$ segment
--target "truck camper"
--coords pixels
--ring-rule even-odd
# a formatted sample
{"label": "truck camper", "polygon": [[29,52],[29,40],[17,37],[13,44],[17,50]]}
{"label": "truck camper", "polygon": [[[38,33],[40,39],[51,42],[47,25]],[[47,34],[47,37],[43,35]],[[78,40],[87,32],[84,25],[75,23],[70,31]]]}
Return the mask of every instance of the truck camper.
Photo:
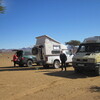
{"label": "truck camper", "polygon": [[80,72],[84,69],[89,70],[93,70],[94,71],[96,75],[100,75],[100,36],[93,36],[95,37],[91,37],[84,39],[83,43],[81,43],[78,49],[76,54],[73,58],[73,66],[75,70],[75,72]]}
{"label": "truck camper", "polygon": [[60,61],[61,63],[60,58],[59,56],[61,51],[63,51],[63,53],[65,53],[67,57],[67,62],[65,63],[69,63],[72,62],[72,57],[73,57],[72,53],[68,49],[66,45],[62,44],[59,42],[46,35],[41,36],[35,38],[38,39],[36,41],[36,45],[32,48],[32,52],[34,56],[35,55],[37,59],[37,64],[40,65],[44,65],[42,66],[46,68],[50,66],[48,65],[53,65],[54,68],[59,68],[60,66]]}

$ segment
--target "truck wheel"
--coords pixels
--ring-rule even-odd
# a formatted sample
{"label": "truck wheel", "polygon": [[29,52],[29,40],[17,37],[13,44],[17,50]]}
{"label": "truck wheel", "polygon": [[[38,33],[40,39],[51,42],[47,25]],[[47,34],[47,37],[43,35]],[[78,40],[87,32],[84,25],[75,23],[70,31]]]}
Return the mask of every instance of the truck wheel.
{"label": "truck wheel", "polygon": [[100,76],[100,65],[95,71],[96,75],[99,76]]}
{"label": "truck wheel", "polygon": [[55,59],[53,66],[55,69],[58,68],[60,68],[60,61],[56,60]]}
{"label": "truck wheel", "polygon": [[27,67],[32,67],[32,63],[33,64],[32,60],[28,60],[27,63]]}

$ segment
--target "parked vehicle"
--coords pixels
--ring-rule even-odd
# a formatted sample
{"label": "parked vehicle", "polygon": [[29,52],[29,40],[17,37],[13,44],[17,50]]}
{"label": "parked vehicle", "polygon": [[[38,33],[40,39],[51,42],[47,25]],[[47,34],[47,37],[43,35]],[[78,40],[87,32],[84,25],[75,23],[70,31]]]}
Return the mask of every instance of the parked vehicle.
{"label": "parked vehicle", "polygon": [[16,64],[18,64],[20,66],[24,66],[25,65],[29,67],[32,67],[32,64],[36,62],[36,57],[32,55],[32,53],[28,51],[18,50],[14,50],[12,51],[16,51],[16,52],[18,59],[16,62]]}
{"label": "parked vehicle", "polygon": [[60,67],[60,63],[61,63],[59,55],[60,55],[60,51],[62,51],[66,54],[67,58],[67,62],[65,63],[71,63],[72,62],[72,58],[73,56],[69,49],[65,46],[67,45],[64,45],[57,41],[53,39],[46,35],[44,35],[42,36],[36,37],[37,41],[36,40],[36,44],[33,48],[32,51],[33,55],[35,55],[37,60],[37,64],[39,65],[43,65],[43,67],[47,68],[51,65],[55,68],[59,68]]}
{"label": "parked vehicle", "polygon": [[95,36],[93,37],[87,38],[82,42],[84,43],[81,43],[78,49],[76,54],[73,58],[73,66],[75,70],[75,72],[80,72],[85,69],[87,70],[91,70],[95,71],[96,75],[100,75],[100,36]]}

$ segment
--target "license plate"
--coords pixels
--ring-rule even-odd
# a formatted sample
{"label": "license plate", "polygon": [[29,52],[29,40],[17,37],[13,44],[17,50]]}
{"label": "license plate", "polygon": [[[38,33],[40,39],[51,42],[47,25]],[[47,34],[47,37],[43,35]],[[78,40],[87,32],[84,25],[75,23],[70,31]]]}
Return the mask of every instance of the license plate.
{"label": "license plate", "polygon": [[84,66],[84,64],[78,64],[78,66]]}

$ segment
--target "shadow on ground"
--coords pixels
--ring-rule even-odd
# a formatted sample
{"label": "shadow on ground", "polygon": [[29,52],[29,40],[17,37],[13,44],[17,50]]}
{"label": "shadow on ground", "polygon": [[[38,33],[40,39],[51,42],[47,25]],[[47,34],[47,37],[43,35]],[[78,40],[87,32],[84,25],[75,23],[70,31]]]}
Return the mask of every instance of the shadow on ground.
{"label": "shadow on ground", "polygon": [[16,67],[10,66],[4,67],[0,67],[0,72],[5,71],[18,71],[31,70],[39,70],[36,72],[44,72],[45,75],[53,76],[60,77],[69,78],[74,79],[81,78],[94,77],[95,75],[95,73],[93,72],[85,71],[81,73],[75,73],[74,70],[60,71],[59,71],[55,69],[52,71],[53,70],[48,70],[51,69],[53,69],[53,67],[51,67],[49,69],[45,69],[44,70],[43,66],[38,66],[34,65],[31,67]]}
{"label": "shadow on ground", "polygon": [[73,69],[72,71],[60,71],[48,73],[43,73],[50,76],[52,76],[61,77],[74,79],[81,78],[94,77],[96,76],[94,72],[90,72],[88,71],[80,73],[75,73]]}
{"label": "shadow on ground", "polygon": [[19,71],[30,70],[34,70],[43,69],[43,67],[34,65],[31,67],[23,67],[15,66],[17,67],[12,66],[2,67],[0,67],[0,71]]}
{"label": "shadow on ground", "polygon": [[98,86],[94,86],[90,87],[91,92],[100,92],[100,87]]}

